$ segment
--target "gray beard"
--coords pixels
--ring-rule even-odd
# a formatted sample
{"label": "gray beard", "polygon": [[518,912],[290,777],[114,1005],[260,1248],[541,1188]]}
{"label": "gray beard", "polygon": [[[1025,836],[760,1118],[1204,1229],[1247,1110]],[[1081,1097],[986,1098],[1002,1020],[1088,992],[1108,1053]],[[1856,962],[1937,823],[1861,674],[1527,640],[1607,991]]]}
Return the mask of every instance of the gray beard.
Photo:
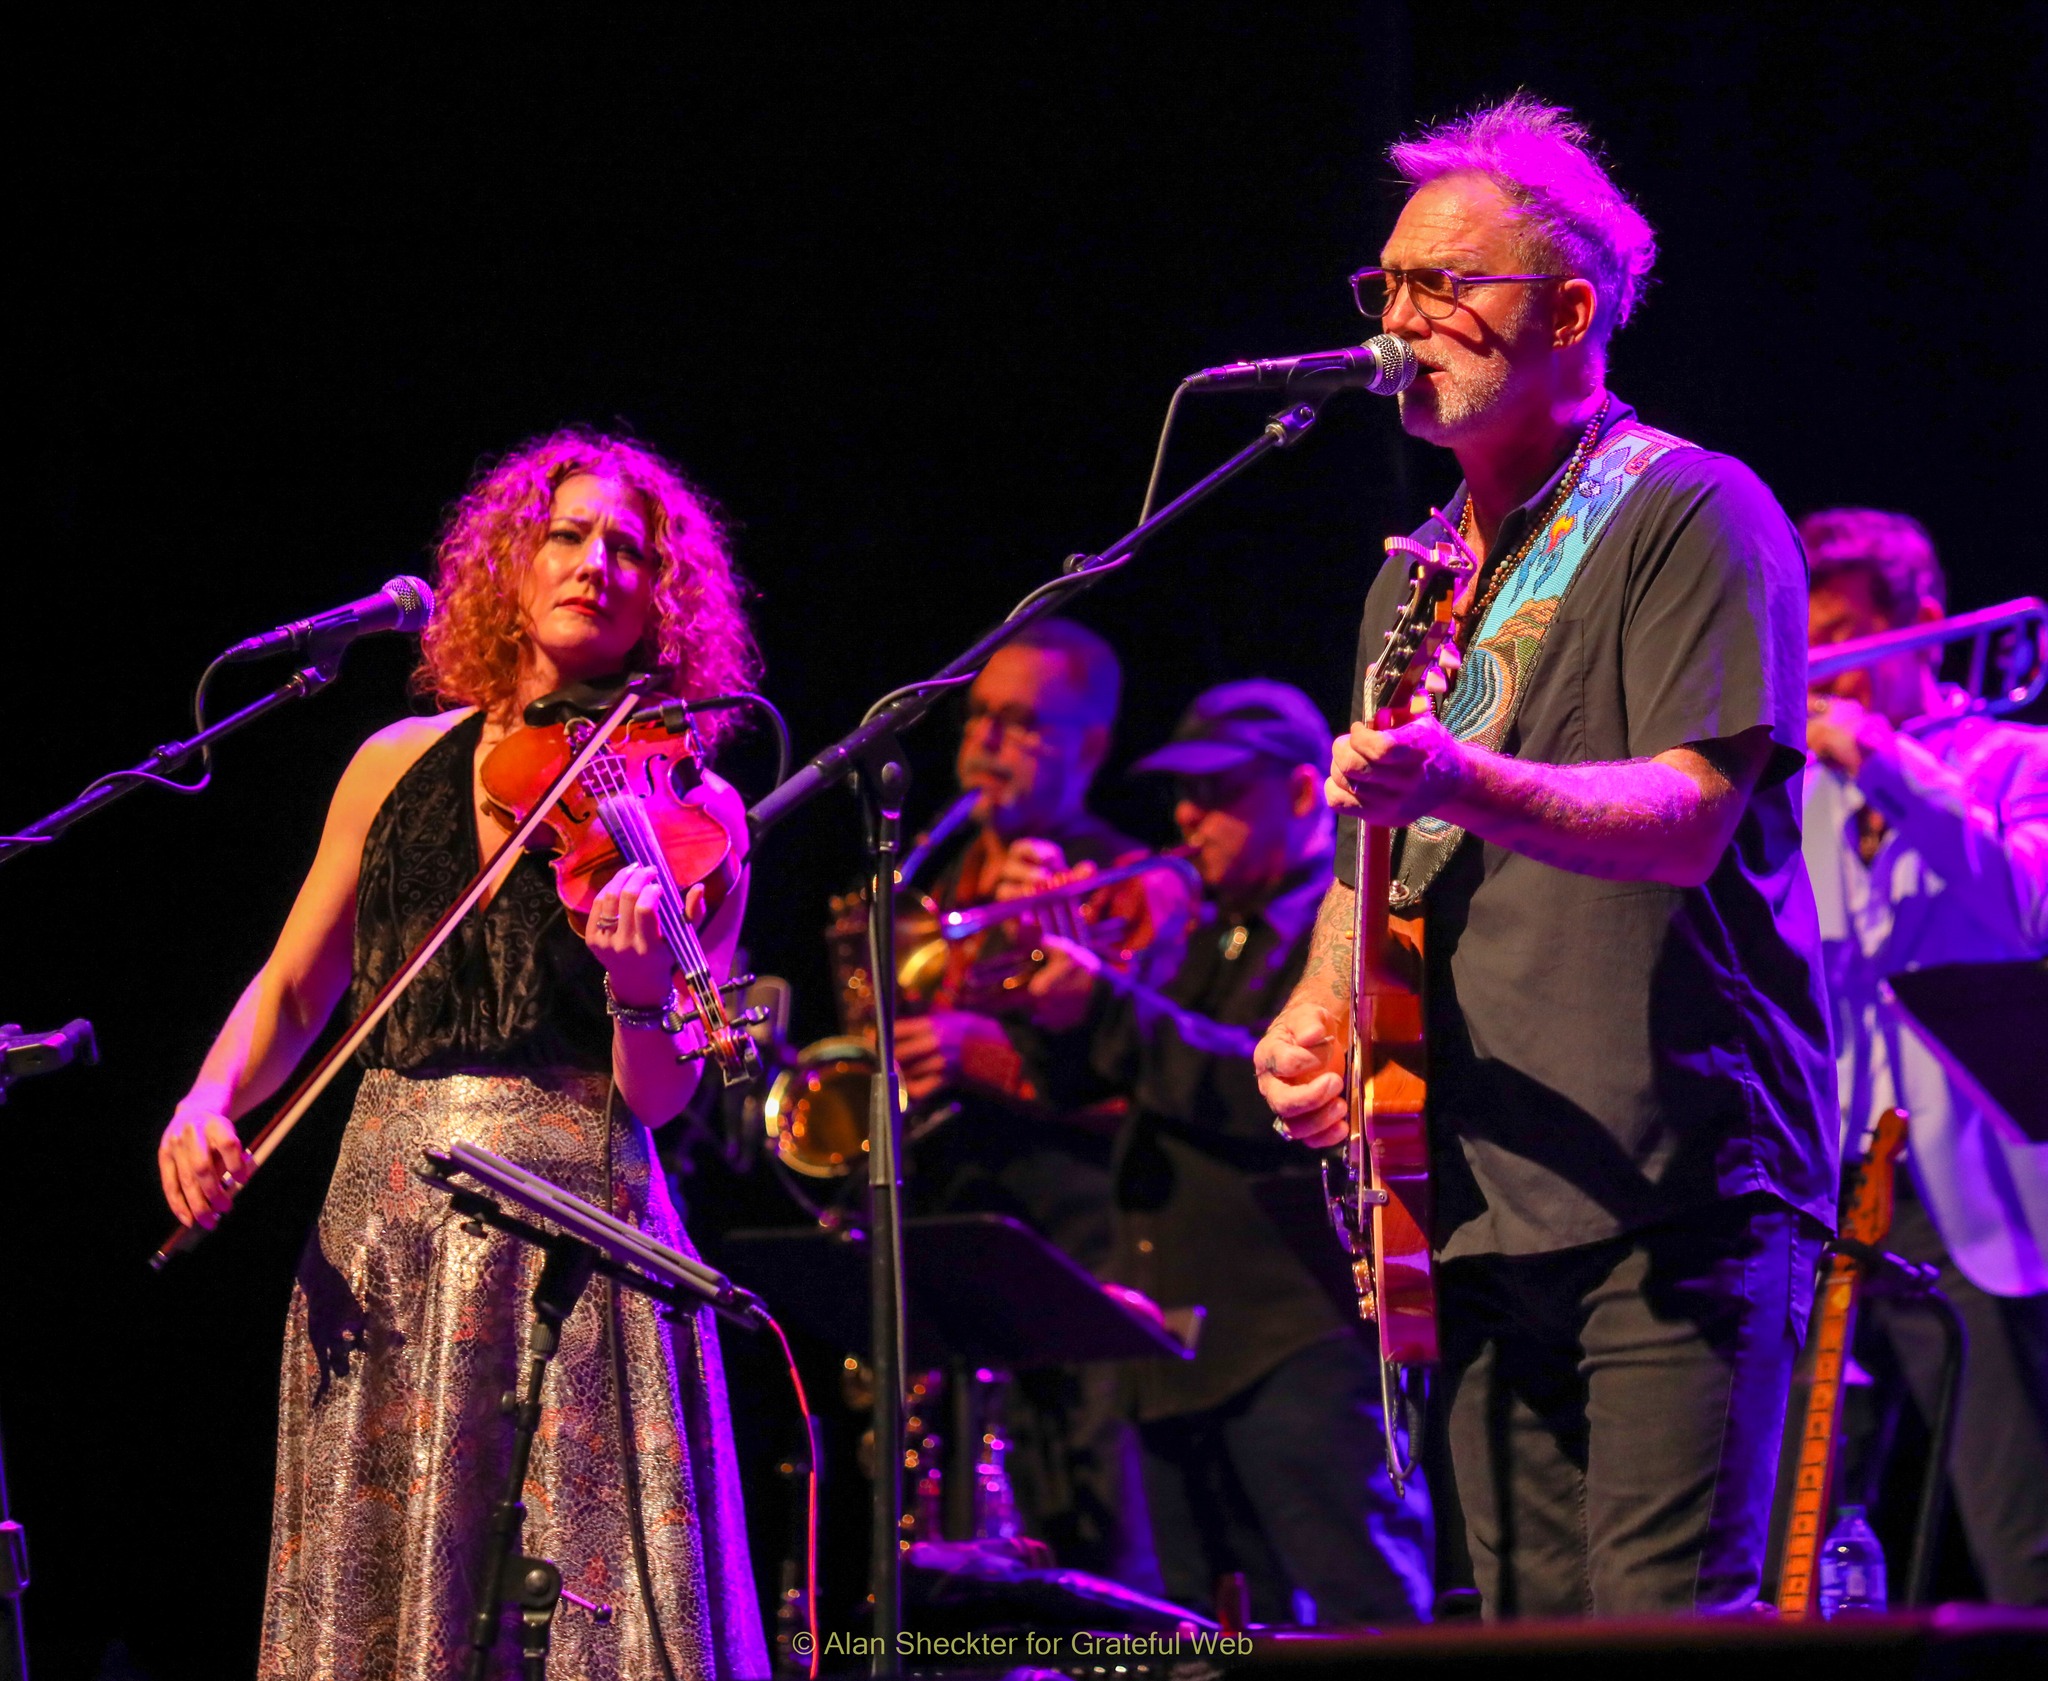
{"label": "gray beard", "polygon": [[1412,386],[1397,398],[1401,423],[1406,432],[1424,441],[1447,447],[1485,421],[1496,408],[1509,382],[1510,370],[1504,362],[1497,360],[1482,365],[1457,383],[1447,386],[1433,382],[1427,387]]}

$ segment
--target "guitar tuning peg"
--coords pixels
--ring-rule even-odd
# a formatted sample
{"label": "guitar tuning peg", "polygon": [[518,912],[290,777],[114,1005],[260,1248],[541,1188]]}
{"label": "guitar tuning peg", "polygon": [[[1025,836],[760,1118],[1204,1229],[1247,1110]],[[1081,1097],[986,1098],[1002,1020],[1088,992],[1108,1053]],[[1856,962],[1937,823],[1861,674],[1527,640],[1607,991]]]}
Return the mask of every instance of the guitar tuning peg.
{"label": "guitar tuning peg", "polygon": [[720,986],[719,991],[724,992],[742,992],[756,982],[757,976],[750,973],[735,977]]}
{"label": "guitar tuning peg", "polygon": [[741,1013],[733,1019],[735,1026],[742,1027],[758,1025],[771,1019],[773,1012],[770,1007],[765,1005],[755,1007]]}

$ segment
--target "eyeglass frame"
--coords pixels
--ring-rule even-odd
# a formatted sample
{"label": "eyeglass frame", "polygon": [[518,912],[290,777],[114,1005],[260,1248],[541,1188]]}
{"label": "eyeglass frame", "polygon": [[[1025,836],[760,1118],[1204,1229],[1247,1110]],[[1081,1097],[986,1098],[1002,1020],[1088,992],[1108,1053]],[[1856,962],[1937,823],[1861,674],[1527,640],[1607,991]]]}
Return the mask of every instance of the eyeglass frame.
{"label": "eyeglass frame", "polygon": [[977,709],[977,700],[968,698],[963,717],[963,735],[993,725],[1001,739],[1015,742],[1027,751],[1036,753],[1058,732],[1077,728],[1084,729],[1096,721],[1078,713],[1033,714],[1029,720],[1013,714],[1007,716],[1003,709]]}
{"label": "eyeglass frame", "polygon": [[[1392,308],[1402,288],[1407,288],[1411,304],[1418,314],[1429,320],[1447,320],[1460,307],[1464,287],[1506,283],[1558,282],[1576,277],[1564,274],[1463,275],[1445,268],[1390,269],[1381,267],[1367,267],[1353,273],[1348,279],[1355,301],[1362,314],[1382,319]],[[1443,315],[1432,315],[1420,302],[1421,295],[1411,284],[1411,276],[1440,273],[1451,281],[1450,309]],[[1397,284],[1390,288],[1384,308],[1369,308],[1361,293],[1360,282],[1374,276],[1396,278]]]}

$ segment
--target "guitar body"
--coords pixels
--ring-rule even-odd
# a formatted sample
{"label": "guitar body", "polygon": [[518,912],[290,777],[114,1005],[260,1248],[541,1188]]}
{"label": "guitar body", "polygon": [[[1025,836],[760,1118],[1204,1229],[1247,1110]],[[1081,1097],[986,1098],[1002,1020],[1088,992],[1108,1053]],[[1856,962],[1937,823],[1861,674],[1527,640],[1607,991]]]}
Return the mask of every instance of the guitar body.
{"label": "guitar body", "polygon": [[1377,908],[1360,918],[1351,1043],[1347,1058],[1347,1100],[1353,1131],[1347,1147],[1347,1176],[1358,1202],[1353,1215],[1365,1242],[1353,1265],[1364,1316],[1377,1322],[1382,1361],[1400,1368],[1434,1364],[1439,1358],[1434,1270],[1430,1246],[1432,1196],[1425,1108],[1427,1093],[1419,920],[1395,920],[1387,914],[1389,831],[1361,827],[1359,900]]}
{"label": "guitar body", "polygon": [[[1420,921],[1392,918],[1391,831],[1360,823],[1356,829],[1350,1037],[1346,1058],[1347,1143],[1324,1164],[1324,1187],[1333,1225],[1351,1265],[1361,1316],[1377,1325],[1387,1466],[1397,1492],[1416,1468],[1400,1439],[1404,1374],[1439,1361],[1437,1302],[1430,1236],[1432,1217]],[[1388,538],[1387,552],[1409,557],[1408,592],[1379,656],[1366,675],[1362,710],[1376,729],[1390,730],[1427,711],[1457,667],[1457,615],[1469,609],[1480,564],[1447,524],[1451,542],[1427,547],[1409,538]]]}

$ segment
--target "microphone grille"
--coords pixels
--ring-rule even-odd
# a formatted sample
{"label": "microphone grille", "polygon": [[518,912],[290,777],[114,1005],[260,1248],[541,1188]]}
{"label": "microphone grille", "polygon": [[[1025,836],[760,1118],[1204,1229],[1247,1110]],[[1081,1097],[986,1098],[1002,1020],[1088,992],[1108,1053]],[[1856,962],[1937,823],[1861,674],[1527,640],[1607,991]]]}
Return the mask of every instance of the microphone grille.
{"label": "microphone grille", "polygon": [[1374,394],[1393,395],[1402,392],[1414,381],[1418,366],[1414,351],[1407,341],[1390,334],[1382,333],[1366,341],[1364,348],[1372,354],[1378,371],[1368,388]]}
{"label": "microphone grille", "polygon": [[434,606],[434,597],[427,583],[416,576],[402,575],[389,580],[382,591],[395,602],[400,612],[400,620],[394,628],[401,632],[410,633],[423,629],[431,616]]}

